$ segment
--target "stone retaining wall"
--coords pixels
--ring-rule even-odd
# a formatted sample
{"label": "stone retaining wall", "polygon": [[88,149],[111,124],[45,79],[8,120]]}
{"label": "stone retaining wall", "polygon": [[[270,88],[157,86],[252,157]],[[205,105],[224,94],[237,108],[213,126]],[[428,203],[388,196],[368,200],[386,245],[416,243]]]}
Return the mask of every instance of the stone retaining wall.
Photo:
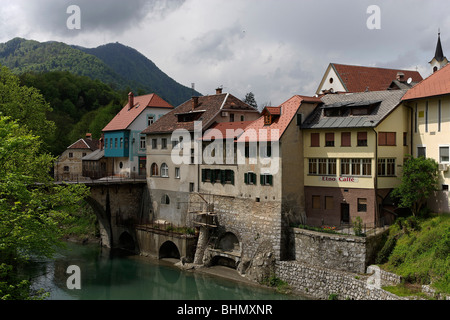
{"label": "stone retaining wall", "polygon": [[331,295],[336,295],[338,300],[402,300],[404,299],[382,289],[375,285],[371,285],[370,280],[371,276],[365,275],[359,275],[354,273],[329,269],[310,265],[296,261],[276,261],[276,275],[282,280],[287,282],[294,291],[300,294],[307,295],[317,299],[329,299]]}

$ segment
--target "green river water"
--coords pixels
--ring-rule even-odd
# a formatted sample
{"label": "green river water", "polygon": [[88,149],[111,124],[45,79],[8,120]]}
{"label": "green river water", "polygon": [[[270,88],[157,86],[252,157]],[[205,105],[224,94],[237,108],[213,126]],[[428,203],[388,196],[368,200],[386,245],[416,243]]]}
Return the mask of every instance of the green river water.
{"label": "green river water", "polygon": [[[34,288],[42,288],[51,294],[49,300],[294,300],[302,300],[307,299],[302,297],[277,293],[273,290],[250,284],[223,278],[195,271],[182,270],[167,261],[160,261],[135,255],[129,255],[103,248],[97,245],[84,245],[69,243],[67,249],[62,251],[53,260],[42,260],[34,259],[32,263],[27,269],[27,274],[31,277]],[[72,265],[79,266],[81,289],[68,289],[67,282],[72,273],[67,273],[68,267]]]}

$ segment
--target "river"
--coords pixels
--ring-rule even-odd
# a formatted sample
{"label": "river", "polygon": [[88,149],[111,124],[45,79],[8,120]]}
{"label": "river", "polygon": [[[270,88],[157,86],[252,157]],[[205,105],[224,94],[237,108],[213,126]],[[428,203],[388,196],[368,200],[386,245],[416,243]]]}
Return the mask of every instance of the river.
{"label": "river", "polygon": [[[61,251],[52,259],[33,259],[26,272],[31,277],[34,289],[42,288],[50,293],[49,300],[304,300],[307,298],[279,293],[273,290],[241,281],[236,281],[202,272],[181,270],[169,261],[162,261],[136,255],[131,255],[103,248],[98,245],[83,245],[69,242],[66,249]],[[67,273],[68,266],[79,266],[81,289],[69,289],[66,282],[73,273]],[[236,271],[222,266],[224,272],[231,273]]]}

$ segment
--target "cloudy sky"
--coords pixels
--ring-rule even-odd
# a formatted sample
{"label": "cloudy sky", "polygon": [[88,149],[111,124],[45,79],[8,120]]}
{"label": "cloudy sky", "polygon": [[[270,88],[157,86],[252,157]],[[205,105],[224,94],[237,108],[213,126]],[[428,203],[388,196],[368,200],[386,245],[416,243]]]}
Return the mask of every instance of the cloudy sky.
{"label": "cloudy sky", "polygon": [[[130,0],[0,0],[0,42],[5,42],[15,37],[44,41],[57,41],[89,47],[93,47],[112,42],[118,42],[134,48],[151,60],[162,70],[178,82],[189,87],[195,82],[195,89],[204,94],[213,94],[218,86],[240,98],[244,97],[247,92],[253,92],[259,105],[266,104],[278,105],[295,94],[314,95],[329,62],[417,70],[425,77],[431,73],[428,63],[434,55],[439,27],[444,53],[450,57],[450,2],[446,0],[368,0]],[[67,20],[74,16],[66,10],[71,4],[80,7],[80,30],[68,29]],[[374,4],[380,9],[379,14],[367,9]]]}

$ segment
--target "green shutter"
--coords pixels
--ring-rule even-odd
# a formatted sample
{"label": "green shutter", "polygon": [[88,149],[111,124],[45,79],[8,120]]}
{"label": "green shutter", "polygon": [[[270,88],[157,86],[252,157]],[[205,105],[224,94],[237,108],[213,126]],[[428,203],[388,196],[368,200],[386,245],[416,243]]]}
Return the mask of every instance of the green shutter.
{"label": "green shutter", "polygon": [[249,180],[248,182],[248,173],[245,173],[244,176],[244,180],[245,184],[248,184]]}
{"label": "green shutter", "polygon": [[222,170],[220,171],[221,179],[221,183],[224,184],[226,183],[226,171]]}
{"label": "green shutter", "polygon": [[272,175],[268,175],[268,181],[271,186],[273,185],[273,176]]}
{"label": "green shutter", "polygon": [[263,185],[264,185],[264,176],[262,173],[260,176],[260,184]]}
{"label": "green shutter", "polygon": [[231,184],[234,185],[234,170],[230,170],[231,172]]}
{"label": "green shutter", "polygon": [[211,183],[215,183],[215,178],[216,174],[215,170],[211,170],[211,180],[210,178]]}
{"label": "green shutter", "polygon": [[206,178],[206,172],[205,171],[207,170],[203,169],[202,170],[202,182],[205,182]]}
{"label": "green shutter", "polygon": [[253,181],[254,185],[257,185],[257,177],[256,173],[251,174],[253,175]]}

